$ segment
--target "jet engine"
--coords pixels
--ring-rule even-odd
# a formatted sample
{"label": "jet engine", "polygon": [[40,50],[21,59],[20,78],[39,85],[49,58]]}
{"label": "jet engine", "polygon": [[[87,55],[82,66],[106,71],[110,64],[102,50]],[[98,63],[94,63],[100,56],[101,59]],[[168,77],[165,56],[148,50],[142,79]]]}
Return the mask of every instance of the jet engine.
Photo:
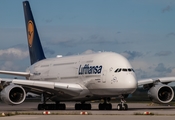
{"label": "jet engine", "polygon": [[155,85],[149,89],[148,93],[148,97],[151,98],[149,99],[156,103],[167,103],[171,102],[174,97],[174,92],[172,88],[170,86],[162,84],[157,84],[159,85]]}
{"label": "jet engine", "polygon": [[18,85],[17,85],[12,84],[8,86],[3,89],[0,94],[1,100],[6,103],[10,105],[16,105],[20,104],[24,101],[26,97],[26,93],[23,87],[22,87]]}

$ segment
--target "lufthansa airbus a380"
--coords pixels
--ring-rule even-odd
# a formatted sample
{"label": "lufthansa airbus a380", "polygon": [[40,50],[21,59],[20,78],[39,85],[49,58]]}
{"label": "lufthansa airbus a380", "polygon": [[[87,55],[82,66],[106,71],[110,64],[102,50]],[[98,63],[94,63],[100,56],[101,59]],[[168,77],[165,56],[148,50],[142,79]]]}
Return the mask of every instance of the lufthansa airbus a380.
{"label": "lufthansa airbus a380", "polygon": [[[168,77],[153,79],[137,80],[133,69],[129,62],[126,58],[119,54],[111,52],[101,52],[92,54],[80,55],[61,57],[46,59],[42,47],[37,30],[31,10],[30,6],[28,1],[24,1],[23,4],[27,35],[29,51],[31,65],[25,72],[5,71],[0,71],[1,74],[7,74],[11,75],[24,76],[28,80],[18,79],[12,79],[0,78],[0,96],[2,101],[10,105],[17,105],[22,103],[25,99],[27,92],[31,92],[37,94],[42,95],[43,103],[38,105],[38,110],[44,110],[42,109],[53,110],[65,110],[66,106],[63,102],[70,101],[76,101],[75,110],[91,110],[91,104],[87,102],[94,100],[99,100],[103,99],[103,103],[99,103],[99,110],[111,110],[112,108],[116,108],[119,110],[127,110],[128,106],[125,101],[129,94],[131,94],[136,90],[138,86],[142,86],[148,90],[148,96],[153,102],[162,103],[167,103],[171,102],[174,97],[174,91],[170,86],[166,85],[171,82],[175,81],[175,77]],[[110,102],[112,97],[115,97],[121,99],[121,103],[120,103],[114,107]],[[54,104],[49,104],[45,103],[50,100],[56,103]]]}

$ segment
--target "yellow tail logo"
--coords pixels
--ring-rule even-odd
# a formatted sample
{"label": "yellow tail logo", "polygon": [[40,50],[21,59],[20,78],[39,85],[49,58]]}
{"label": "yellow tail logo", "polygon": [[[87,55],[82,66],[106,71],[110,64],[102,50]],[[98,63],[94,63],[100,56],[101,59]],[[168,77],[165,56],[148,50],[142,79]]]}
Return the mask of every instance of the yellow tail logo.
{"label": "yellow tail logo", "polygon": [[33,40],[34,34],[34,26],[32,21],[30,20],[29,19],[28,26],[28,38],[29,46],[32,47]]}

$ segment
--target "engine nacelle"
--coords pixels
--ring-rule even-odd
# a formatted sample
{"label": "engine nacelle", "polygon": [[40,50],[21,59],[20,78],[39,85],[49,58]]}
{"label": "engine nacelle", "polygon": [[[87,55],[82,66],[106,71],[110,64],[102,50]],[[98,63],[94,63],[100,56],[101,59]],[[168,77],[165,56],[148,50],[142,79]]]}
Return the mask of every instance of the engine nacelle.
{"label": "engine nacelle", "polygon": [[156,85],[150,88],[148,92],[148,96],[150,99],[151,100],[156,103],[167,103],[171,102],[174,97],[174,92],[172,88],[170,86],[162,84],[158,84],[160,85]]}
{"label": "engine nacelle", "polygon": [[25,88],[20,87],[22,86],[12,84],[8,86],[3,89],[0,94],[1,100],[6,103],[10,105],[16,105],[20,104],[24,101],[26,97],[26,93],[24,89]]}

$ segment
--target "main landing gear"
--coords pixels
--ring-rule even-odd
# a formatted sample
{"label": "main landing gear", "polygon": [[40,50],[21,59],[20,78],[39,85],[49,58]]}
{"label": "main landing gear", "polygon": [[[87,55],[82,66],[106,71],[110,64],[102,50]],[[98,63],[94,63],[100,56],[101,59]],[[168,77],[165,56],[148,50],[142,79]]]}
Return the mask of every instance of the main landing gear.
{"label": "main landing gear", "polygon": [[90,104],[83,102],[79,103],[76,103],[75,106],[75,110],[91,110],[91,104],[89,103]]}
{"label": "main landing gear", "polygon": [[[51,98],[47,97],[47,100],[46,97],[43,93],[43,104],[38,104],[38,110],[64,110],[66,109],[66,105],[62,103],[58,102],[60,101],[55,102],[55,104],[46,104],[46,100],[47,101]],[[103,98],[104,102],[99,104],[98,106],[99,110],[112,110],[112,104],[110,102],[110,98]],[[75,110],[91,110],[91,108],[92,108],[90,103],[85,103],[85,101],[80,102],[82,103],[76,103],[75,106]],[[117,105],[117,109],[120,110],[128,110],[128,105],[127,105],[125,100],[123,99],[125,98],[121,98],[121,102]]]}
{"label": "main landing gear", "polygon": [[59,104],[61,103],[57,104],[38,104],[38,110],[65,110],[66,109],[66,105],[64,104]]}
{"label": "main landing gear", "polygon": [[47,102],[50,98],[48,96],[47,100],[45,95],[44,93],[42,97],[43,99],[43,104],[38,104],[38,110],[65,110],[66,109],[66,105],[62,103],[58,102],[60,101],[55,102],[55,104],[46,104],[46,100]]}
{"label": "main landing gear", "polygon": [[112,104],[110,103],[100,103],[98,107],[100,111],[101,110],[112,110]]}
{"label": "main landing gear", "polygon": [[99,109],[100,110],[112,110],[112,104],[108,102],[110,102],[110,99],[103,99],[104,101],[104,103],[100,103],[98,107]]}

